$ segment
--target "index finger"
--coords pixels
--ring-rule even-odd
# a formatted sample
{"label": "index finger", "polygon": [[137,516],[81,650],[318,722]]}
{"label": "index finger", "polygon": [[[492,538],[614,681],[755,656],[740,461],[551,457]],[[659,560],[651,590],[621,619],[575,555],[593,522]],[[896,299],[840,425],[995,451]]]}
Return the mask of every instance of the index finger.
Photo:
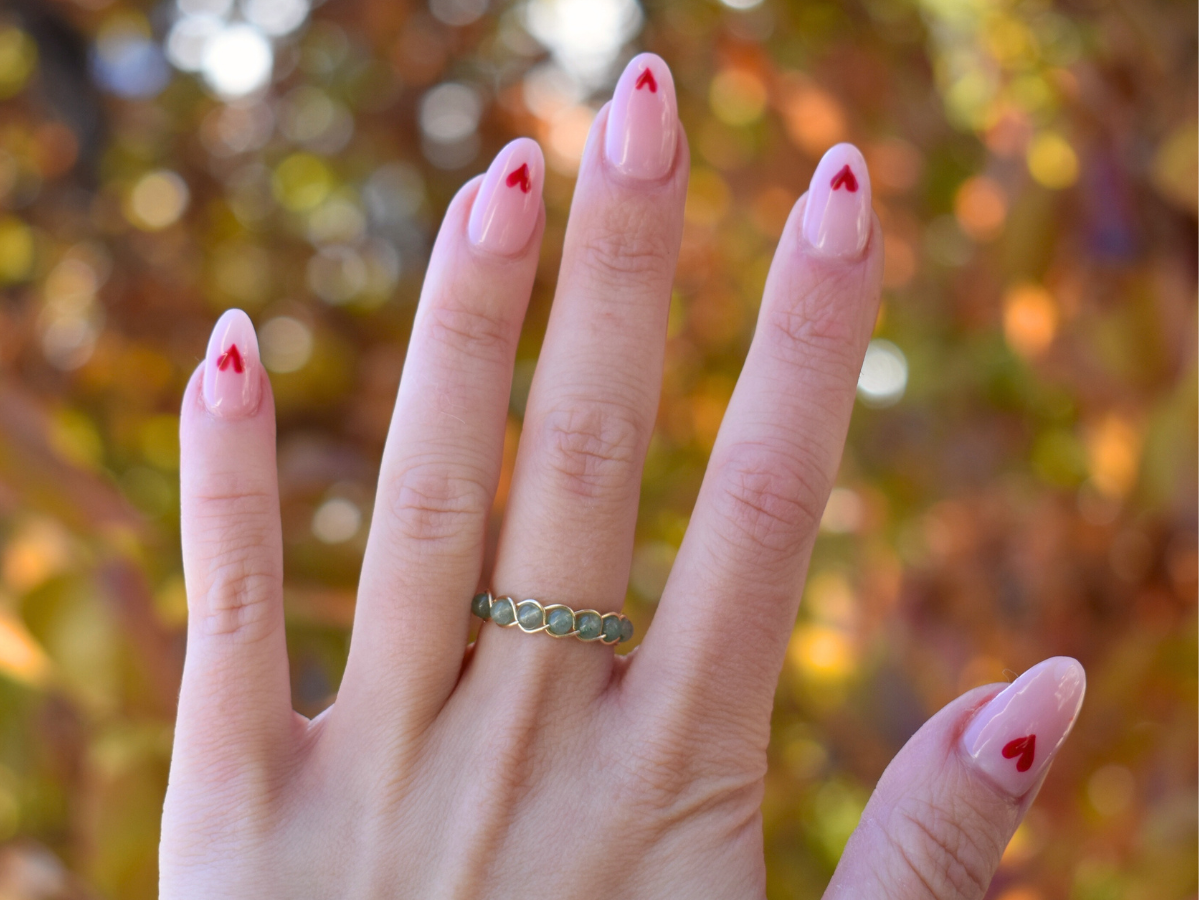
{"label": "index finger", "polygon": [[630,687],[672,684],[665,716],[750,721],[765,743],[775,687],[799,601],[799,594],[817,529],[840,460],[864,353],[877,315],[882,267],[882,235],[871,211],[870,181],[862,155],[850,144],[832,147],[817,166],[809,193],[797,203],[784,230],[767,282],[755,336],[717,439],[687,532],[651,627],[634,658],[625,683]]}

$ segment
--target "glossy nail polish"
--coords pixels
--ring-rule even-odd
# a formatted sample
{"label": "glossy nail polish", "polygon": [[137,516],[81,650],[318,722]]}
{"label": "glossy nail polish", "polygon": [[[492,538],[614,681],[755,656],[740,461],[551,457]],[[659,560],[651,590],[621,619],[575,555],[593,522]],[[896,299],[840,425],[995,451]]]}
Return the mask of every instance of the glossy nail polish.
{"label": "glossy nail polish", "polygon": [[476,195],[468,221],[468,237],[473,244],[489,252],[501,255],[515,255],[527,245],[537,220],[544,178],[544,164],[540,146],[529,138],[518,138],[504,147],[492,162]]}
{"label": "glossy nail polish", "polygon": [[871,225],[871,187],[866,163],[858,149],[853,144],[843,143],[830,148],[821,159],[812,178],[805,207],[802,228],[803,238],[810,247],[824,255],[851,258],[862,254],[868,238]]}
{"label": "glossy nail polish", "polygon": [[1072,728],[1082,704],[1086,683],[1084,670],[1076,660],[1068,657],[1053,657],[1029,669],[983,707],[968,726],[961,739],[963,749],[975,766],[999,786],[1014,796],[1021,796],[1037,782]]}
{"label": "glossy nail polish", "polygon": [[676,151],[678,124],[677,104],[672,76],[665,62],[655,54],[644,53],[637,56],[629,63],[618,81],[610,108],[605,137],[605,154],[610,163],[622,173],[635,179],[654,180],[664,177],[671,169]]}
{"label": "glossy nail polish", "polygon": [[240,309],[231,309],[222,314],[213,330],[208,346],[203,374],[202,393],[205,404],[211,413],[224,418],[239,418],[251,415],[257,411],[261,397],[261,366],[256,334],[248,316]]}

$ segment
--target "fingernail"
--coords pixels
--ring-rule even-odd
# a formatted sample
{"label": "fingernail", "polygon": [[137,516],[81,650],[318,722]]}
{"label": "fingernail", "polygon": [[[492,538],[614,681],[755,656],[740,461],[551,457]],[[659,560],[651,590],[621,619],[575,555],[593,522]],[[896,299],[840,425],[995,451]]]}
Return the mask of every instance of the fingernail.
{"label": "fingernail", "polygon": [[812,178],[804,212],[802,231],[805,241],[814,249],[823,255],[847,257],[860,256],[866,244],[871,224],[871,187],[866,163],[860,151],[853,144],[841,143],[830,148],[821,159]]}
{"label": "fingernail", "polygon": [[671,73],[665,62],[655,54],[644,53],[635,57],[626,67],[618,82],[613,98],[606,127],[605,152],[610,163],[624,174],[637,179],[650,180],[662,178],[671,169],[676,150],[678,119],[676,96]]}
{"label": "fingernail", "polygon": [[1038,781],[1073,727],[1084,697],[1086,682],[1084,670],[1076,660],[1068,657],[1053,657],[1029,669],[981,709],[962,735],[962,747],[975,765],[1002,788],[1014,796],[1021,796]]}
{"label": "fingernail", "polygon": [[494,159],[485,176],[473,204],[468,223],[468,236],[472,243],[485,250],[502,255],[513,255],[527,245],[537,219],[544,177],[544,164],[540,146],[529,138],[519,138],[509,143]]}
{"label": "fingernail", "polygon": [[261,391],[260,357],[256,335],[248,315],[239,309],[231,309],[222,314],[215,326],[208,345],[202,384],[203,399],[209,411],[223,418],[239,418],[251,415],[258,409]]}

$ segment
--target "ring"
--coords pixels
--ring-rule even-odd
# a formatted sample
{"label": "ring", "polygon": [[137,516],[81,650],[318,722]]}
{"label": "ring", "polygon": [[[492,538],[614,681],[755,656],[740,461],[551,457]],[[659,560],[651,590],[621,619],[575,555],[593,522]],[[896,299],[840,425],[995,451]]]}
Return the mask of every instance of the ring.
{"label": "ring", "polygon": [[517,626],[526,633],[544,632],[555,638],[574,637],[586,642],[598,641],[606,645],[628,642],[634,632],[633,623],[622,614],[610,613],[606,614],[590,609],[576,611],[562,604],[544,605],[533,598],[516,601],[509,597],[495,597],[489,590],[475,595],[471,605],[473,614],[484,620],[490,620],[503,627]]}

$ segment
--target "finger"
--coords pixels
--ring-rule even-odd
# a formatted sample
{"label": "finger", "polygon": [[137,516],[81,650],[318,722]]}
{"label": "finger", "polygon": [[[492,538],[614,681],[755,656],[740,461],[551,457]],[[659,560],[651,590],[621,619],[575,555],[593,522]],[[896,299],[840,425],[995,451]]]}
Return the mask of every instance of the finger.
{"label": "finger", "polygon": [[929,898],[936,900],[976,900],[986,893],[1005,848],[1044,780],[1052,761],[1073,726],[1085,694],[1085,673],[1078,662],[1068,657],[1055,657],[1038,664],[997,694],[997,686],[980,688],[954,701],[935,716],[906,744],[884,773],[846,847],[825,896],[826,900],[866,897]]}
{"label": "finger", "polygon": [[[565,240],[557,292],[529,398],[492,583],[501,592],[605,612],[619,610],[626,588],[642,466],[658,403],[670,290],[680,243],[688,166],[670,71],[659,57],[645,53],[632,60],[620,79],[612,103],[598,116],[584,156]],[[523,658],[534,662],[546,653],[611,661],[611,650],[581,647],[577,642],[533,641],[513,630],[486,629],[481,635],[481,657],[489,641],[522,641]]]}
{"label": "finger", "polygon": [[293,724],[282,605],[282,542],[276,469],[274,408],[269,383],[261,364],[253,326],[244,312],[230,309],[216,323],[205,358],[185,392],[180,420],[181,512],[182,551],[189,608],[186,658],[179,702],[172,768],[195,766],[206,772],[250,773],[263,761],[277,758]]}
{"label": "finger", "polygon": [[716,441],[694,512],[652,626],[632,662],[626,684],[633,690],[671,683],[669,715],[689,716],[701,709],[708,718],[731,716],[753,723],[762,737],[768,728],[773,696],[816,531],[840,459],[863,357],[878,310],[883,240],[871,211],[870,183],[862,155],[851,145],[841,144],[829,150],[816,169],[809,193],[797,204],[782,235],[767,282],[755,336]]}
{"label": "finger", "polygon": [[364,560],[350,654],[337,705],[345,709],[361,701],[370,709],[395,706],[398,695],[417,716],[439,707],[456,682],[468,633],[471,597],[479,581],[488,516],[498,482],[515,351],[536,270],[543,220],[542,191],[544,164],[538,144],[523,137],[503,148],[484,177],[465,186],[449,206],[430,260],[382,463],[372,525]]}

